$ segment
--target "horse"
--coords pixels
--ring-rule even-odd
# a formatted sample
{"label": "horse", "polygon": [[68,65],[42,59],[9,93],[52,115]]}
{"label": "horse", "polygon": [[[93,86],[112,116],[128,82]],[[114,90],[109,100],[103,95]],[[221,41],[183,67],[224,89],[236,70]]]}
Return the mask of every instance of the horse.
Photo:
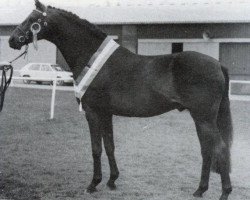
{"label": "horse", "polygon": [[[233,137],[233,132],[228,92],[229,86],[229,78],[227,69],[218,61],[204,54],[190,51],[166,55],[150,56],[136,55],[120,45],[107,59],[94,79],[87,89],[83,97],[77,98],[77,102],[82,104],[88,123],[90,132],[93,162],[93,178],[86,190],[89,194],[95,192],[97,185],[102,181],[101,158],[103,141],[110,168],[110,177],[106,185],[112,190],[116,189],[116,183],[119,173],[114,153],[115,149],[113,133],[112,115],[132,117],[152,117],[176,109],[180,111],[188,110],[194,121],[201,148],[202,162],[201,178],[198,188],[193,195],[200,198],[208,188],[209,184],[210,171],[216,172],[221,175],[222,189],[220,200],[227,200],[232,190],[230,178],[230,149]],[[64,56],[73,74],[75,81],[87,66],[89,61],[97,51],[107,36],[104,32],[95,25],[70,12],[42,4],[39,0],[35,0],[35,8],[30,14],[12,33],[9,39],[9,47],[20,50],[25,45],[43,39],[54,43]]]}

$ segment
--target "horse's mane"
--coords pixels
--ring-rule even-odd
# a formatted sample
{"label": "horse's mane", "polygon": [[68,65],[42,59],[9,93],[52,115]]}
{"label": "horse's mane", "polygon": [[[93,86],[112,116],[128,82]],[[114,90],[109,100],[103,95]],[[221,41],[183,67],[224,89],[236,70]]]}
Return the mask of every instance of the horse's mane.
{"label": "horse's mane", "polygon": [[86,20],[87,19],[82,19],[77,15],[71,12],[61,9],[50,6],[48,6],[48,8],[60,11],[60,15],[61,14],[65,17],[71,20],[73,19],[75,23],[79,25],[79,26],[83,26],[88,28],[93,34],[100,38],[105,38],[107,36],[106,33],[105,33],[95,25]]}

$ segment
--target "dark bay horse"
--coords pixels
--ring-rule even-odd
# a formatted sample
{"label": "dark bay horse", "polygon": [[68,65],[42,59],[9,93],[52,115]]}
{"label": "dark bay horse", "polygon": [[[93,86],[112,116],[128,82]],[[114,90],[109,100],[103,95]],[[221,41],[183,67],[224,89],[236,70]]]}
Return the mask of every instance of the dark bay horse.
{"label": "dark bay horse", "polygon": [[[200,184],[193,196],[200,197],[208,188],[209,183],[210,169],[220,174],[222,183],[222,194],[219,200],[227,200],[232,188],[230,180],[230,150],[232,139],[232,126],[228,93],[229,81],[227,70],[216,60],[208,56],[195,52],[184,52],[175,54],[159,56],[143,56],[134,54],[120,46],[109,58],[87,90],[81,101],[89,125],[94,163],[93,178],[87,189],[90,193],[96,191],[96,187],[102,180],[101,162],[102,144],[103,140],[110,167],[110,178],[107,184],[111,189],[115,189],[115,182],[119,174],[114,154],[114,146],[112,122],[112,116],[116,115],[132,117],[149,117],[161,114],[176,109],[181,110],[188,109],[195,123],[201,147],[201,152],[203,160]],[[39,29],[37,40],[44,39],[55,44],[61,51],[73,73],[75,80],[107,36],[94,25],[69,12],[49,6],[45,6],[37,0],[35,0],[36,8],[13,32],[9,40],[10,47],[20,50],[22,46],[30,43],[36,39],[31,30],[32,24],[36,23],[35,30]]]}

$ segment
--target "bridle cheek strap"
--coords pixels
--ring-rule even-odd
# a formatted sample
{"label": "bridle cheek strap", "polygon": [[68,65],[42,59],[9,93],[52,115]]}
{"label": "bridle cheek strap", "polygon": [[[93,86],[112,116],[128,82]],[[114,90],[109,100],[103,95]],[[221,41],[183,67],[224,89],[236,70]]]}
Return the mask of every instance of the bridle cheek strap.
{"label": "bridle cheek strap", "polygon": [[[33,45],[35,50],[38,50],[38,44],[37,40],[38,42],[37,36],[38,34],[41,30],[41,19],[40,21],[33,23],[30,28],[31,31],[33,36]],[[45,18],[47,15],[47,13],[45,12],[40,11],[36,9],[34,11],[41,13]],[[44,26],[47,26],[47,22],[45,20],[44,22]]]}

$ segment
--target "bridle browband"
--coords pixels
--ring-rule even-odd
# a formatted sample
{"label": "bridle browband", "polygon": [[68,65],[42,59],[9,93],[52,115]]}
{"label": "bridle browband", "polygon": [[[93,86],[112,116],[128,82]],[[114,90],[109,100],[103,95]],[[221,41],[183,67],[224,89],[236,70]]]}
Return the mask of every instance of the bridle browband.
{"label": "bridle browband", "polygon": [[41,13],[43,17],[43,19],[41,18],[38,19],[37,22],[32,23],[29,30],[26,33],[20,26],[20,25],[16,28],[24,35],[19,36],[19,42],[24,43],[25,43],[26,40],[30,39],[30,35],[32,34],[33,44],[35,49],[37,50],[38,46],[37,45],[37,34],[41,31],[42,27],[42,23],[45,28],[48,24],[45,18],[47,16],[47,12],[43,12],[39,10],[36,9],[32,11],[35,11]]}

